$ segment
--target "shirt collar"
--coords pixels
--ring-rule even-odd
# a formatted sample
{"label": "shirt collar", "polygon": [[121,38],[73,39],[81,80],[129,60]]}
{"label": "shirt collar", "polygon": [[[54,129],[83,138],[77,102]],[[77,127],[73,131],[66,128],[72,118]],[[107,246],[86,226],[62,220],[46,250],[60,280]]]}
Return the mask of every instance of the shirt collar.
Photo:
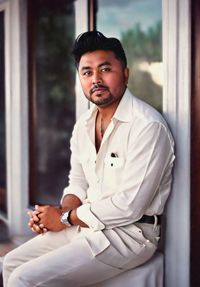
{"label": "shirt collar", "polygon": [[128,88],[127,88],[121,100],[113,117],[114,118],[120,121],[125,122],[130,122],[132,119],[132,110],[133,102],[132,100],[133,96],[129,90]]}

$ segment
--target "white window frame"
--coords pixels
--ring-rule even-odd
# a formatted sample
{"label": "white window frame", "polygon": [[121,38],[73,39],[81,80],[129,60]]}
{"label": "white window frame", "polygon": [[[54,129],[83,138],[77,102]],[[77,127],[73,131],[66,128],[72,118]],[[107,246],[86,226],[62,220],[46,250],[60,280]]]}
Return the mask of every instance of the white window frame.
{"label": "white window frame", "polygon": [[[75,2],[75,21],[76,25],[75,36],[76,37],[82,33],[88,30],[88,1],[86,0],[79,0]],[[89,106],[88,101],[85,97],[82,91],[81,86],[78,75],[78,73],[76,73],[76,85],[75,89],[76,97],[76,118],[79,118],[82,113],[87,110]]]}
{"label": "white window frame", "polygon": [[190,35],[191,31],[190,22],[191,15],[190,6],[190,0],[163,0],[163,59],[164,65],[163,110],[174,136],[176,144],[176,160],[175,164],[173,188],[171,196],[169,200],[167,211],[167,221],[165,255],[165,287],[190,287],[190,120],[191,114],[190,110],[191,88],[190,78],[191,74],[191,62],[190,58],[191,52],[191,39]]}
{"label": "white window frame", "polygon": [[[8,165],[9,159],[7,150],[8,148],[8,143],[7,145],[8,139],[8,137],[7,128],[9,124],[8,121],[9,121],[8,114],[10,114],[10,109],[9,111],[10,105],[10,93],[9,88],[7,85],[7,77],[8,75],[6,67],[7,67],[8,59],[8,51],[9,47],[8,42],[8,34],[6,28],[9,24],[8,9],[8,3],[4,2],[0,0],[0,12],[4,12],[4,55],[5,59],[4,63],[5,85],[5,96],[4,94],[5,100],[5,126],[6,124],[5,129],[6,152],[6,165]],[[4,219],[7,223],[7,213],[6,215],[0,211],[0,219]],[[6,184],[8,185],[8,168],[7,166],[6,173]],[[8,186],[6,187],[8,190]]]}
{"label": "white window frame", "polygon": [[1,214],[1,218],[6,221],[9,227],[10,235],[17,234],[22,234],[27,227],[26,216],[26,210],[28,202],[28,119],[27,110],[28,112],[27,71],[27,63],[26,30],[26,16],[24,15],[26,2],[18,0],[10,1],[4,1],[0,0],[0,9],[3,9],[5,13],[5,84],[6,106],[6,148],[7,170],[7,217]]}

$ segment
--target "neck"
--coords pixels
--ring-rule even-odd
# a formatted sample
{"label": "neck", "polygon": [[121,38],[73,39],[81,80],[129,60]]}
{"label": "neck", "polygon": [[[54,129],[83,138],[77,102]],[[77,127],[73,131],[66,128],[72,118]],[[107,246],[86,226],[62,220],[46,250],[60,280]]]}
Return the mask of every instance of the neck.
{"label": "neck", "polygon": [[102,139],[105,132],[109,124],[114,113],[102,113],[98,110],[97,118],[97,122],[98,130],[101,140]]}
{"label": "neck", "polygon": [[113,116],[121,100],[121,98],[111,104],[107,106],[97,106],[98,110],[98,112],[101,116],[103,119],[104,120],[110,120]]}
{"label": "neck", "polygon": [[98,112],[102,119],[103,117],[103,120],[110,120],[113,116],[117,108],[118,107],[114,107],[104,108],[98,107]]}

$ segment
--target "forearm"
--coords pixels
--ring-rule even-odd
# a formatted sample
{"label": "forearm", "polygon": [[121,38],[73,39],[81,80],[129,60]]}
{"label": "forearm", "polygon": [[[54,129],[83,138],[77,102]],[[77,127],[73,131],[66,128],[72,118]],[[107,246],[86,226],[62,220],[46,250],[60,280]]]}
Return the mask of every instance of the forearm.
{"label": "forearm", "polygon": [[62,210],[64,211],[73,210],[82,205],[82,203],[80,199],[75,195],[71,194],[67,194],[63,199],[61,205]]}

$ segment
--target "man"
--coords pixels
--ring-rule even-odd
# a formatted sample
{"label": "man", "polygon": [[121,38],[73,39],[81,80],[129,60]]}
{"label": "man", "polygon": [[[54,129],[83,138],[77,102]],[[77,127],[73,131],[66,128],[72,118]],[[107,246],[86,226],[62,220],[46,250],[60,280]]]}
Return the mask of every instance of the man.
{"label": "man", "polygon": [[170,187],[172,179],[171,173],[174,159],[174,146],[172,137],[164,120],[160,114],[151,107],[133,96],[127,88],[129,74],[125,54],[120,42],[114,38],[107,38],[99,32],[87,32],[80,35],[75,42],[73,51],[78,72],[83,91],[86,98],[95,105],[81,117],[75,125],[71,141],[71,169],[69,177],[69,186],[65,189],[61,202],[61,207],[45,206],[36,206],[35,211],[31,213],[29,225],[32,230],[41,234],[13,251],[6,256],[4,263],[4,286],[12,287],[35,286],[85,286],[94,284],[105,280],[144,263],[151,258],[156,250],[159,238],[160,226],[160,216],[163,212],[164,206],[170,192]]}

